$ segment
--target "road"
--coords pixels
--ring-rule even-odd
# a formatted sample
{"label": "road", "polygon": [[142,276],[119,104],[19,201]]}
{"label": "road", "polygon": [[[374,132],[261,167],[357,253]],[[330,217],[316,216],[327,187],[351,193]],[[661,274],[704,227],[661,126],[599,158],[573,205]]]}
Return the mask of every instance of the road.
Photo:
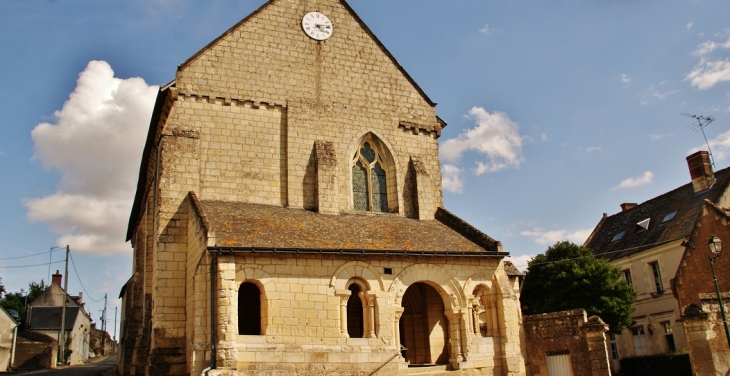
{"label": "road", "polygon": [[5,374],[7,375],[21,375],[44,376],[101,376],[112,369],[113,369],[116,363],[116,355],[100,361],[87,364],[51,370],[44,370],[25,372],[11,372]]}

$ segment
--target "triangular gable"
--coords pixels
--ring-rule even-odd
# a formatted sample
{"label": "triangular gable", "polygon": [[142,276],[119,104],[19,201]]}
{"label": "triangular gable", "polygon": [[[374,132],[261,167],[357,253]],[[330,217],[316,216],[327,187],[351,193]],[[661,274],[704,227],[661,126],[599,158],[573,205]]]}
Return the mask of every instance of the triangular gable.
{"label": "triangular gable", "polygon": [[[435,107],[436,103],[432,101],[424,91],[407,72],[383,44],[375,35],[357,14],[351,6],[344,0],[336,0],[343,6],[362,28],[365,33],[369,36],[387,57],[395,67],[399,70],[406,80],[410,82],[413,87],[423,98],[430,106]],[[267,8],[280,0],[269,0],[264,4],[218,37],[178,66],[178,71],[183,70],[207,51],[219,43],[225,38],[229,36],[242,26],[261,13]]]}

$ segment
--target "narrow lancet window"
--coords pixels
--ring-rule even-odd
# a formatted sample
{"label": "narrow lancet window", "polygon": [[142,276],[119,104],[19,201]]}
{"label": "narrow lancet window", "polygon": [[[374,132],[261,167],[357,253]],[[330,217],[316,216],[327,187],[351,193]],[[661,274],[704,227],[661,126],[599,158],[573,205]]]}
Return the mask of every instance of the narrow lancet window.
{"label": "narrow lancet window", "polygon": [[386,172],[383,168],[383,160],[377,149],[369,142],[365,141],[353,157],[352,164],[353,206],[355,211],[388,212],[387,183],[387,179]]}
{"label": "narrow lancet window", "polygon": [[363,338],[364,331],[363,306],[361,298],[359,295],[361,289],[359,285],[352,283],[349,288],[351,294],[347,303],[347,331],[350,338]]}

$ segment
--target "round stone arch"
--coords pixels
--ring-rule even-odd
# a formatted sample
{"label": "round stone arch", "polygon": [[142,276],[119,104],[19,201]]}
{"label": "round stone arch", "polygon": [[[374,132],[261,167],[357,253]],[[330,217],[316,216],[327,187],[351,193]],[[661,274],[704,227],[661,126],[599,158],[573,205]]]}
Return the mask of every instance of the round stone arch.
{"label": "round stone arch", "polygon": [[260,313],[261,319],[261,334],[265,335],[273,321],[271,314],[271,302],[278,299],[278,293],[276,285],[270,275],[265,270],[258,268],[244,267],[236,270],[235,277],[233,283],[235,290],[235,294],[231,294],[237,298],[231,299],[232,311],[238,317],[239,312],[238,295],[238,290],[243,283],[251,283],[257,286],[261,294],[261,309]]}
{"label": "round stone arch", "polygon": [[367,283],[367,289],[371,291],[384,291],[384,283],[379,272],[369,264],[361,261],[353,261],[344,264],[337,269],[331,278],[330,285],[335,291],[348,289],[348,282],[354,278],[358,279]]}
{"label": "round stone arch", "polygon": [[344,166],[347,185],[348,208],[353,209],[354,207],[352,193],[353,189],[352,182],[352,173],[351,162],[355,154],[360,146],[366,139],[370,139],[378,150],[382,151],[382,155],[384,164],[383,168],[386,172],[387,180],[388,208],[388,212],[402,212],[402,205],[401,199],[402,193],[400,189],[400,172],[404,171],[398,160],[394,157],[393,152],[395,149],[389,141],[376,131],[363,129],[354,137],[351,140],[347,147],[346,154],[341,160],[346,162],[341,164]]}
{"label": "round stone arch", "polygon": [[473,295],[473,291],[475,291],[481,284],[489,292],[495,291],[494,286],[496,284],[496,280],[493,277],[493,275],[488,275],[485,273],[477,273],[468,278],[464,284],[464,291],[467,296]]}
{"label": "round stone arch", "polygon": [[403,297],[407,288],[411,285],[418,282],[425,283],[435,288],[443,300],[445,309],[465,307],[467,301],[464,291],[455,277],[444,268],[438,265],[432,264],[415,264],[404,269],[393,281],[389,290],[390,298],[395,306],[401,306]]}

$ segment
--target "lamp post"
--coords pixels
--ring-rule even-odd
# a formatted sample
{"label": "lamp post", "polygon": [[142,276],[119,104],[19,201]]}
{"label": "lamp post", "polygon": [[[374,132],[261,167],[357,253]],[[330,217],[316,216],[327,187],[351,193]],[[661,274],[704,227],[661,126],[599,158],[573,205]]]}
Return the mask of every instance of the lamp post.
{"label": "lamp post", "polygon": [[713,235],[708,242],[708,246],[712,254],[709,258],[713,277],[722,316],[725,330],[729,348],[730,346],[730,330],[728,327],[727,317],[717,280],[714,267],[714,263],[718,260],[722,251],[722,242],[720,238]]}

